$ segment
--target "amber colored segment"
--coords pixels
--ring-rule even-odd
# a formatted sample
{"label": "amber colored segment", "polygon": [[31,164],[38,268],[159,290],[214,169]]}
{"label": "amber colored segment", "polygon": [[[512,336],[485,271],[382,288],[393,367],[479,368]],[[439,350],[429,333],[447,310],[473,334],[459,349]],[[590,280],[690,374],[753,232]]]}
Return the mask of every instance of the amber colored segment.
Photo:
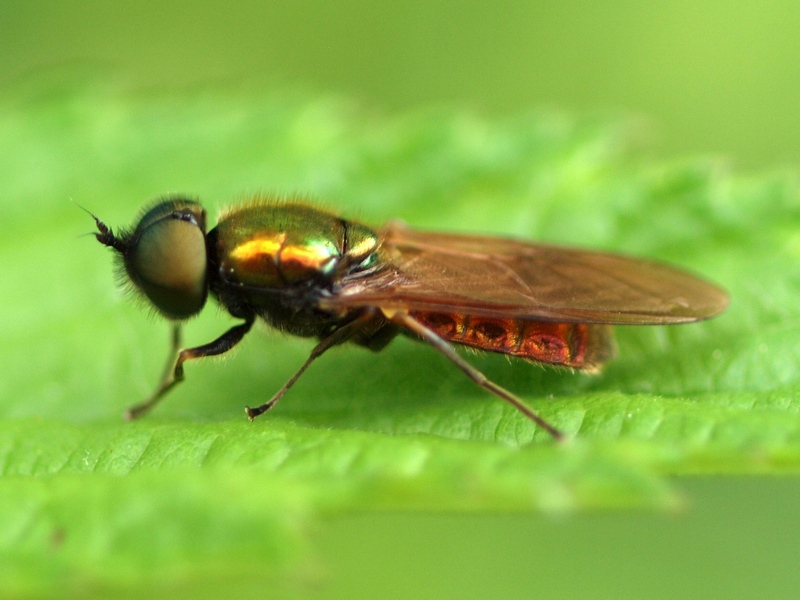
{"label": "amber colored segment", "polygon": [[513,353],[519,348],[521,323],[512,319],[494,319],[482,317],[466,316],[464,320],[463,333],[453,340],[471,346],[509,354]]}
{"label": "amber colored segment", "polygon": [[322,245],[310,245],[306,246],[294,245],[285,245],[279,255],[280,269],[285,278],[289,281],[294,281],[305,277],[309,277],[316,273],[323,273],[327,271],[327,265],[336,260],[337,256],[332,255],[328,248]]}
{"label": "amber colored segment", "polygon": [[222,265],[225,272],[235,276],[240,281],[244,283],[257,283],[262,282],[266,285],[276,285],[282,281],[279,271],[277,255],[285,239],[285,233],[274,236],[262,236],[239,243],[230,250]]}
{"label": "amber colored segment", "polygon": [[245,263],[253,261],[259,261],[266,257],[275,263],[275,257],[283,246],[286,236],[285,232],[271,237],[262,236],[242,243],[231,250],[230,254],[231,258]]}
{"label": "amber colored segment", "polygon": [[286,232],[272,235],[262,234],[238,244],[229,251],[227,259],[224,264],[224,268],[232,270],[241,281],[257,278],[251,283],[268,285],[293,281],[319,273],[325,273],[328,265],[337,258],[324,244],[293,245],[286,242]]}
{"label": "amber colored segment", "polygon": [[411,312],[412,317],[418,320],[434,331],[443,338],[449,340],[453,340],[461,337],[463,331],[464,319],[464,315],[422,312]]}
{"label": "amber colored segment", "polygon": [[[544,322],[525,322],[518,351],[520,356],[524,356],[552,364],[562,364],[571,366],[582,364],[583,356],[580,350],[586,344],[580,343],[587,333],[586,326],[579,324],[567,324]],[[577,340],[577,344],[572,343]]]}
{"label": "amber colored segment", "polygon": [[613,349],[609,330],[606,326],[576,323],[562,323],[479,317],[465,315],[412,311],[410,315],[448,341],[489,351],[497,352],[550,364],[590,370],[595,369],[612,355]]}

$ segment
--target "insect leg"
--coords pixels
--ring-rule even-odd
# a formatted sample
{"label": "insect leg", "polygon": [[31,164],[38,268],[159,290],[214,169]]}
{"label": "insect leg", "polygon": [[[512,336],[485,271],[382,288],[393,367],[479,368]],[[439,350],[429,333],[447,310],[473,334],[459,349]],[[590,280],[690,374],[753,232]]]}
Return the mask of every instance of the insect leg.
{"label": "insect leg", "polygon": [[183,363],[188,360],[223,354],[238,344],[253,325],[254,317],[248,317],[245,322],[231,328],[214,341],[204,345],[179,351],[181,324],[175,324],[173,331],[172,349],[165,368],[159,387],[147,400],[128,409],[125,414],[125,418],[129,420],[136,419],[150,410],[174,387],[184,379]]}
{"label": "insect leg", "polygon": [[557,440],[563,439],[563,433],[539,416],[520,399],[509,391],[488,379],[484,374],[461,357],[450,344],[424,325],[404,312],[392,312],[385,311],[387,318],[393,322],[410,330],[432,346],[447,358],[466,374],[476,384],[511,404],[531,420],[551,434]]}
{"label": "insect leg", "polygon": [[375,310],[366,310],[353,320],[340,327],[323,339],[315,346],[306,360],[295,373],[269,401],[255,408],[246,407],[245,411],[250,421],[274,407],[277,403],[294,384],[315,359],[322,355],[325,351],[350,339],[365,325],[375,317]]}

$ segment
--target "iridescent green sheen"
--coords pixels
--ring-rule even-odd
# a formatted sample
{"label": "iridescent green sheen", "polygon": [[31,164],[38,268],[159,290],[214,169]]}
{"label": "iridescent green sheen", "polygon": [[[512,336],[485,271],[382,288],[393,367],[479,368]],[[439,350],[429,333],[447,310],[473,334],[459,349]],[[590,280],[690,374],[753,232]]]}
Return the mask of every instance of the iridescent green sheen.
{"label": "iridescent green sheen", "polygon": [[344,220],[332,214],[301,204],[257,204],[234,210],[221,219],[212,235],[219,263],[219,274],[227,281],[258,287],[277,287],[304,281],[331,278],[345,268],[357,265],[369,257],[378,246],[378,236],[374,231],[360,224]]}

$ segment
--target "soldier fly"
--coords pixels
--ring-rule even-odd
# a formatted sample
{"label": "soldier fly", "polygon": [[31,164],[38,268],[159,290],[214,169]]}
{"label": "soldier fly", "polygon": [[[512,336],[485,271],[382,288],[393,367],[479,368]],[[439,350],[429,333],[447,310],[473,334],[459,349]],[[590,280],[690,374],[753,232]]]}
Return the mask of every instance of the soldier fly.
{"label": "soldier fly", "polygon": [[[427,342],[464,372],[476,384],[509,403],[557,439],[562,432],[536,414],[517,396],[489,379],[454,350],[456,344],[584,371],[596,371],[615,353],[611,325],[660,325],[692,322],[718,315],[727,306],[727,294],[716,286],[664,264],[612,254],[491,237],[415,231],[394,221],[379,231],[303,203],[260,198],[224,213],[215,228],[206,231],[206,212],[198,202],[181,196],[162,199],[144,213],[133,228],[115,233],[95,216],[97,241],[114,250],[125,278],[174,326],[172,348],[162,380],[150,398],[130,408],[125,415],[131,420],[149,411],[184,378],[185,361],[226,353],[240,342],[258,318],[287,333],[319,340],[306,361],[269,401],[245,411],[251,420],[274,407],[314,360],[333,347],[348,341],[378,352],[400,333]],[[190,348],[179,347],[182,324],[202,310],[210,293],[239,323],[208,344]]]}

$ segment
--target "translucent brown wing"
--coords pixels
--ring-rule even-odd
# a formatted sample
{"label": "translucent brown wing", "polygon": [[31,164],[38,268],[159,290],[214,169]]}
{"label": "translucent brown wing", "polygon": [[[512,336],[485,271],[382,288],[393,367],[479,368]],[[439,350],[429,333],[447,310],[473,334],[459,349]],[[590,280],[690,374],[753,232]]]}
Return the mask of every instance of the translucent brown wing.
{"label": "translucent brown wing", "polygon": [[451,313],[456,312],[478,316],[566,322],[649,325],[682,323],[705,319],[720,313],[727,306],[728,298],[723,290],[692,275],[661,263],[614,254],[538,244],[493,237],[420,232],[392,224],[382,232],[389,266],[373,276],[346,280],[336,295],[324,301],[323,306],[334,307],[376,306],[380,308]]}

